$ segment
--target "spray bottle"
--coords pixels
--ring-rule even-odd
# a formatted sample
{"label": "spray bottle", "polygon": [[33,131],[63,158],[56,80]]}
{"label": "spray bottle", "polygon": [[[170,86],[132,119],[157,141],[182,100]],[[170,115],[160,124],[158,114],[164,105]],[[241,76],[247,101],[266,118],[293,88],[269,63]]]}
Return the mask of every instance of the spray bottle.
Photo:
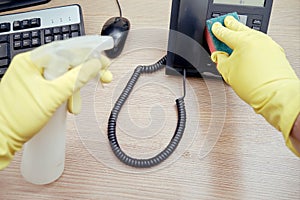
{"label": "spray bottle", "polygon": [[[21,166],[21,173],[25,180],[31,183],[40,185],[50,183],[58,179],[62,174],[64,170],[65,156],[66,132],[67,104],[63,103],[56,111],[52,117],[39,133],[38,133],[30,140],[24,144]],[[53,80],[67,72],[71,68],[79,65],[87,61],[87,60],[100,57],[102,51],[113,48],[113,39],[109,36],[102,36],[94,35],[92,36],[84,36],[63,41],[53,42],[47,45],[42,46],[32,51],[31,58],[36,65],[44,68],[44,77],[48,80]]]}

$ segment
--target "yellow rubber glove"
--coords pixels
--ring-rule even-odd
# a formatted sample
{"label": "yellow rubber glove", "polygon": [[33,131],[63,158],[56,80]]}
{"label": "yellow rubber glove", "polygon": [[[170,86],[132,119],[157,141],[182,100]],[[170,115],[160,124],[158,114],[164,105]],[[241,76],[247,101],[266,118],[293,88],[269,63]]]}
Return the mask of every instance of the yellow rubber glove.
{"label": "yellow rubber glove", "polygon": [[297,152],[291,142],[289,136],[294,123],[300,111],[300,81],[290,65],[282,48],[274,41],[270,37],[263,33],[249,28],[236,20],[232,16],[227,16],[224,21],[226,28],[219,23],[215,23],[212,28],[212,31],[217,38],[229,46],[233,51],[230,57],[227,53],[218,51],[212,53],[212,60],[217,63],[218,70],[221,74],[226,82],[232,87],[239,97],[252,106],[255,111],[260,114],[272,125],[277,129],[282,132],[287,146],[298,156],[300,156],[300,152]]}
{"label": "yellow rubber glove", "polygon": [[[68,100],[74,93],[78,94],[80,88],[84,86],[88,81],[97,76],[101,69],[106,69],[108,63],[106,57],[101,57],[101,60],[95,58],[87,59],[77,67],[76,66],[61,76],[53,80],[45,80],[43,73],[44,71],[43,66],[38,65],[32,61],[33,51],[20,54],[14,57],[7,71],[1,81],[0,88],[0,169],[5,168],[10,162],[15,152],[21,149],[23,144],[35,135],[48,121],[60,105]],[[107,81],[111,78],[111,74],[107,71],[101,78]],[[79,95],[77,95],[74,106],[78,109],[80,101]],[[50,46],[49,49],[53,48],[50,44],[39,48],[44,49]],[[63,45],[65,44],[62,40],[59,44]],[[39,52],[37,48],[34,52]],[[58,71],[61,66],[57,66]],[[109,77],[104,77],[106,75]]]}

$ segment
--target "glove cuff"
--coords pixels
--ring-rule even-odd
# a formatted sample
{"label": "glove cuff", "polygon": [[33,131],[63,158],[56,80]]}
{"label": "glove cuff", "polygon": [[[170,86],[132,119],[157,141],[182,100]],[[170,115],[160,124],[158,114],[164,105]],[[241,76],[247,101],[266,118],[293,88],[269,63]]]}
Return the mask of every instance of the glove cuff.
{"label": "glove cuff", "polygon": [[[266,120],[277,129],[282,132],[284,138],[287,145],[293,153],[300,157],[300,152],[297,152],[293,146],[289,136],[292,129],[295,121],[300,112],[300,80],[296,79],[291,80],[282,80],[275,83],[269,84],[259,91],[257,91],[252,95],[258,97],[254,100],[257,102],[252,102],[251,104],[255,111],[260,114],[263,115]],[[262,93],[265,91],[272,91],[267,93]]]}

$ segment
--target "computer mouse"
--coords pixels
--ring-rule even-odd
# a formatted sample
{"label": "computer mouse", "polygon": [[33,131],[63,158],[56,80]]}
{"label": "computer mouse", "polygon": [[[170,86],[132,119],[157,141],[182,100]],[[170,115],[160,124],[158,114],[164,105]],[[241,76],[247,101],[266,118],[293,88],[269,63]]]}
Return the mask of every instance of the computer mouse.
{"label": "computer mouse", "polygon": [[128,34],[130,27],[130,23],[128,19],[124,17],[113,17],[108,20],[107,20],[103,26],[101,31],[101,35],[112,36],[114,40],[114,47],[111,49],[105,51],[106,55],[110,58],[114,58],[120,55],[124,47]]}

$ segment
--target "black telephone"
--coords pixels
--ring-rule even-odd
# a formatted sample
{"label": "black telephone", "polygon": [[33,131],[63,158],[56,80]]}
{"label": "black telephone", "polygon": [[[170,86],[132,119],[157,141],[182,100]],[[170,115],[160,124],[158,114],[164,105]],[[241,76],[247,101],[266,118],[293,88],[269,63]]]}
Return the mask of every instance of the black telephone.
{"label": "black telephone", "polygon": [[241,22],[252,28],[266,33],[268,26],[273,0],[173,0],[172,4],[170,26],[166,67],[166,75],[174,75],[180,73],[182,73],[185,68],[187,76],[211,76],[221,77],[216,69],[215,64],[211,61],[208,48],[204,36],[204,31],[206,20],[215,17],[232,12],[237,12]]}

